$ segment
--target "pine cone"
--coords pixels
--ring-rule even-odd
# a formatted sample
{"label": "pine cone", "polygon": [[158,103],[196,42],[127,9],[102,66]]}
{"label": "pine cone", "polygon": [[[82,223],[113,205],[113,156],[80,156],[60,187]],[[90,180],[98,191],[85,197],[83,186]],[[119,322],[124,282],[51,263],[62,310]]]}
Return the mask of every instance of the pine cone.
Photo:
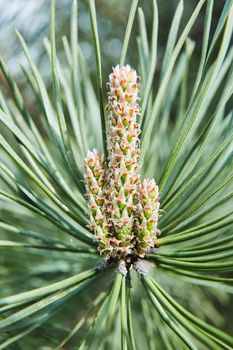
{"label": "pine cone", "polygon": [[93,151],[88,151],[84,164],[85,170],[84,174],[86,190],[89,205],[90,215],[90,219],[91,223],[90,228],[94,231],[96,240],[99,242],[99,250],[101,254],[109,254],[111,250],[109,239],[109,225],[103,208],[104,206],[104,194],[103,190],[105,181],[105,158],[101,153],[94,149]]}
{"label": "pine cone", "polygon": [[99,244],[99,250],[106,258],[111,257],[121,259],[127,256],[136,255],[143,257],[149,249],[154,246],[154,242],[156,238],[159,205],[158,198],[158,188],[153,180],[147,179],[140,185],[139,168],[140,144],[139,139],[140,127],[137,121],[139,114],[139,85],[136,71],[128,65],[121,67],[116,65],[109,77],[109,86],[107,111],[109,111],[107,144],[108,150],[108,158],[106,163],[104,156],[97,151],[88,152],[85,162],[85,181],[90,211],[91,227]]}
{"label": "pine cone", "polygon": [[154,247],[154,242],[156,238],[156,234],[158,231],[157,227],[159,208],[159,196],[158,187],[153,179],[146,179],[139,185],[138,194],[138,201],[136,217],[135,224],[136,246],[137,251],[139,256],[143,257],[149,249]]}
{"label": "pine cone", "polygon": [[110,82],[109,84],[108,103],[107,109],[109,110],[108,141],[108,165],[106,191],[107,200],[105,204],[106,210],[109,214],[115,238],[114,243],[121,254],[128,254],[132,253],[134,236],[133,233],[135,202],[135,198],[139,181],[138,169],[139,151],[139,141],[138,137],[140,130],[137,118],[139,114],[138,93],[137,73],[129,65],[122,67],[116,66],[109,78]]}

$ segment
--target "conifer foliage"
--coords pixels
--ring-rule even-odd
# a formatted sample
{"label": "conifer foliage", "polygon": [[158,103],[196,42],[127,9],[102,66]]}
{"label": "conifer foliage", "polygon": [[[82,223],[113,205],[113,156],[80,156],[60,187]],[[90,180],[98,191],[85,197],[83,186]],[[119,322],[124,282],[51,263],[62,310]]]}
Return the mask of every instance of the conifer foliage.
{"label": "conifer foliage", "polygon": [[[45,38],[44,43],[51,69],[52,87],[47,85],[31,56],[30,50],[19,32],[17,36],[28,63],[21,68],[27,87],[27,96],[23,93],[8,70],[7,65],[1,60],[0,126],[0,349],[89,349],[150,349],[199,349],[233,349],[232,330],[221,309],[230,307],[233,290],[232,198],[233,194],[233,117],[232,103],[233,83],[233,54],[232,45],[233,17],[233,0],[226,0],[217,24],[212,22],[215,0],[199,0],[186,23],[181,22],[185,3],[179,2],[172,21],[163,56],[158,58],[159,18],[156,0],[151,0],[152,32],[148,33],[147,20],[138,0],[132,0],[121,53],[110,75],[106,95],[102,73],[101,48],[94,0],[88,1],[96,63],[97,83],[92,81],[78,39],[78,0],[73,1],[71,13],[70,39],[63,38],[65,62],[57,55],[55,31],[55,1],[51,0],[50,38]],[[205,12],[201,56],[198,64],[192,62],[195,44],[189,36],[201,10]],[[135,38],[133,23],[138,24],[137,50],[137,66],[128,60],[128,47]],[[30,108],[33,103],[35,111]]]}

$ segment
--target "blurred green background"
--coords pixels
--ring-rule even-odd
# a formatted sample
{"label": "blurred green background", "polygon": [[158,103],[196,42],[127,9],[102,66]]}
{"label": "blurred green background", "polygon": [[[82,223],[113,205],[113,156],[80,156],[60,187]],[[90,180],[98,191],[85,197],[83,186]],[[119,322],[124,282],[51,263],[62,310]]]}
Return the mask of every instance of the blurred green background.
{"label": "blurred green background", "polygon": [[[35,115],[35,104],[30,91],[26,89],[25,79],[21,71],[19,63],[27,66],[27,62],[15,34],[16,29],[21,32],[30,48],[32,56],[46,82],[50,86],[50,67],[43,43],[43,38],[49,35],[49,22],[50,0],[0,0],[0,54],[15,77],[23,92],[30,111]],[[96,0],[98,27],[100,37],[103,73],[103,82],[107,81],[111,67],[118,64],[131,1],[127,0]],[[159,19],[158,52],[154,89],[156,90],[164,51],[172,19],[179,0],[158,0]],[[78,26],[79,42],[89,69],[92,73],[95,82],[95,69],[96,69],[87,0],[78,0],[79,21]],[[72,0],[56,0],[56,17],[57,45],[61,62],[65,58],[62,40],[63,35],[69,38],[70,26],[70,16]],[[205,13],[204,6],[190,34],[190,38],[195,42],[195,48],[191,62],[194,68],[189,71],[195,73],[199,61],[202,43],[202,37]],[[136,17],[133,29],[126,62],[137,68],[139,60],[137,46],[138,22]],[[151,36],[152,14],[152,0],[139,0],[139,6],[143,9],[147,23],[149,41]],[[181,31],[198,1],[196,0],[184,0],[184,10]],[[226,0],[217,0],[215,4],[213,13],[212,28],[213,33]],[[7,88],[3,79],[0,74],[0,82]],[[194,77],[189,76],[190,85]]]}
{"label": "blurred green background", "polygon": [[[24,62],[24,57],[16,39],[15,33],[15,29],[19,30],[25,38],[31,50],[32,55],[42,72],[48,77],[48,58],[44,55],[43,40],[44,36],[49,36],[49,14],[50,0],[0,0],[0,54],[7,62],[12,72],[20,77],[20,72],[18,66],[17,61]],[[105,80],[112,66],[118,63],[131,0],[97,0],[96,3],[99,32],[101,43],[103,66],[103,76]],[[83,0],[78,0],[79,12],[79,38],[81,47],[90,70],[95,71],[95,59],[93,55],[93,50],[87,1]],[[157,71],[160,71],[160,63],[165,47],[171,21],[179,0],[158,0],[159,16],[159,45]],[[72,0],[56,0],[57,32],[57,44],[60,51],[60,56],[63,57],[62,36],[67,35],[69,38],[69,22]],[[191,33],[191,39],[195,41],[196,45],[194,56],[194,60],[198,61],[201,47],[203,25],[205,12],[205,8],[203,8],[200,15],[197,20]],[[135,47],[137,44],[137,21],[135,21],[133,32],[128,54],[128,63],[134,66],[138,63]],[[152,12],[152,1],[148,0],[140,0],[139,4],[143,9],[147,21],[148,35],[150,39]],[[183,25],[185,24],[198,1],[196,0],[184,0],[184,6]],[[213,30],[216,25],[225,2],[224,0],[217,0],[214,7]]]}

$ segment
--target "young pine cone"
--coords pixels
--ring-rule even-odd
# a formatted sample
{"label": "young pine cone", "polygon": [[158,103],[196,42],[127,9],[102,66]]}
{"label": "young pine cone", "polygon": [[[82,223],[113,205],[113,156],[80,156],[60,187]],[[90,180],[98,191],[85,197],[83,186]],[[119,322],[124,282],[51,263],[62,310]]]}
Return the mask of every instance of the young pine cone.
{"label": "young pine cone", "polygon": [[148,249],[154,247],[154,242],[156,238],[156,234],[158,231],[157,227],[159,208],[159,196],[158,187],[153,179],[146,179],[139,185],[138,194],[138,201],[136,218],[135,223],[136,249],[139,256],[143,257],[147,253]]}
{"label": "young pine cone", "polygon": [[141,184],[138,172],[139,168],[140,144],[139,139],[140,127],[137,121],[139,114],[139,88],[137,72],[128,65],[121,67],[116,65],[109,77],[109,86],[107,111],[109,110],[107,143],[108,153],[107,162],[98,151],[88,152],[85,162],[85,181],[90,213],[91,227],[99,244],[99,250],[106,258],[112,257],[121,259],[131,255],[144,257],[148,250],[153,247],[156,237],[159,206],[158,195],[158,188],[154,180],[146,179]]}
{"label": "young pine cone", "polygon": [[106,210],[109,214],[110,220],[115,238],[114,243],[121,254],[126,255],[132,253],[134,242],[133,227],[134,223],[135,201],[139,179],[138,171],[139,149],[139,141],[138,137],[140,130],[137,120],[139,113],[138,95],[139,91],[137,72],[128,65],[122,67],[116,66],[113,70],[109,77],[108,109],[109,113],[108,130],[108,165],[106,191],[107,200],[105,203]]}

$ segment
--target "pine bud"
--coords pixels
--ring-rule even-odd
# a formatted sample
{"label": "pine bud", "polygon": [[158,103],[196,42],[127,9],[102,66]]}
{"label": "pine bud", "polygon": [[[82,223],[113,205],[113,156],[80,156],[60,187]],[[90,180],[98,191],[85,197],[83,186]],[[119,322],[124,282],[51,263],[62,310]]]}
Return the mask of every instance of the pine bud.
{"label": "pine bud", "polygon": [[96,240],[99,242],[99,250],[101,254],[108,254],[111,250],[109,239],[109,227],[107,219],[103,209],[104,203],[104,193],[103,191],[105,179],[105,161],[104,156],[94,149],[93,151],[88,151],[85,161],[84,167],[85,169],[84,175],[85,183],[86,190],[90,213],[91,229],[94,231]]}
{"label": "pine bud", "polygon": [[154,247],[154,242],[156,238],[156,234],[158,231],[157,227],[159,208],[159,198],[158,187],[153,179],[146,179],[139,185],[138,194],[138,199],[137,212],[135,224],[136,245],[136,249],[140,257],[142,257],[146,254],[149,249]]}
{"label": "pine bud", "polygon": [[109,77],[109,83],[108,104],[107,108],[109,112],[108,135],[108,166],[106,192],[108,200],[105,207],[109,214],[115,238],[115,243],[120,254],[132,254],[134,237],[133,233],[135,202],[135,197],[139,180],[138,172],[139,149],[139,141],[138,137],[140,130],[137,118],[139,114],[138,95],[139,91],[138,87],[136,71],[128,65],[121,67],[117,66],[113,69],[113,73]]}
{"label": "pine bud", "polygon": [[107,162],[98,151],[88,152],[85,162],[85,181],[90,213],[91,227],[99,244],[98,248],[100,253],[104,255],[106,259],[110,257],[125,261],[134,256],[144,257],[148,250],[153,247],[156,237],[159,206],[158,195],[158,189],[154,180],[146,179],[141,185],[138,173],[139,167],[140,145],[139,138],[140,128],[137,120],[139,116],[139,85],[136,71],[128,65],[121,67],[116,65],[109,77],[109,86],[107,111],[109,111],[107,140],[108,156]]}

